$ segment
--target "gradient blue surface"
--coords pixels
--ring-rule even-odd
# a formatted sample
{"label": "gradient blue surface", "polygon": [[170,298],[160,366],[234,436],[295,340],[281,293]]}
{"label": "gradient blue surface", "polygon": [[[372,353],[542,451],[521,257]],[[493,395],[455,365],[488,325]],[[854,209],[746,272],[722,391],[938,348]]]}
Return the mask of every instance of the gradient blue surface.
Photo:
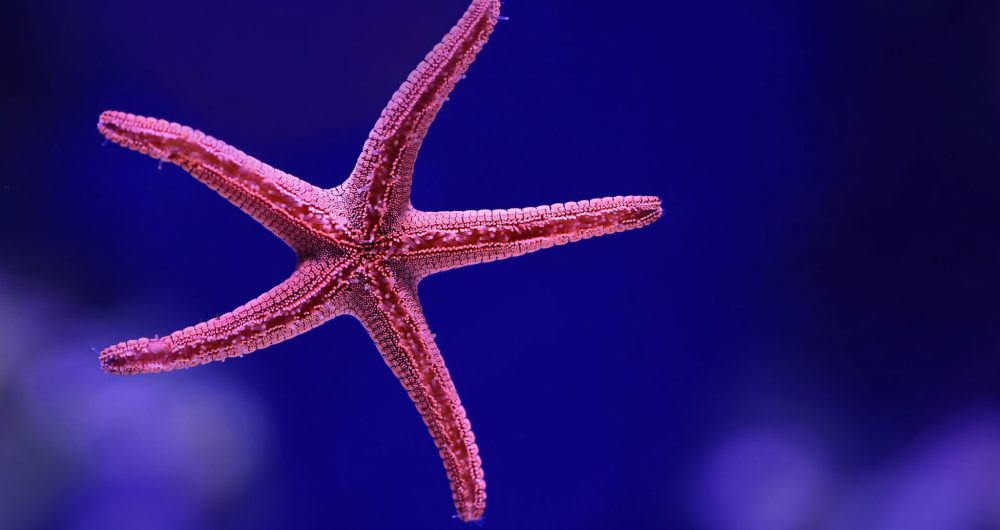
{"label": "gradient blue surface", "polygon": [[[1000,527],[1000,359],[997,355],[1000,172],[1000,7],[994,2],[598,2],[510,0],[494,36],[435,122],[417,163],[412,203],[426,210],[516,207],[621,194],[648,194],[663,197],[666,216],[651,227],[432,277],[421,284],[421,300],[479,439],[488,485],[487,528],[955,529]],[[100,111],[113,109],[160,117],[198,128],[318,186],[335,186],[345,178],[379,112],[399,83],[463,12],[465,0],[290,2],[37,2],[7,4],[1,33],[6,77],[0,96],[0,466],[0,528],[457,528],[445,475],[419,416],[358,323],[346,318],[246,358],[168,374],[130,378],[102,375],[93,350],[124,339],[172,331],[231,309],[286,277],[295,256],[264,229],[182,171],[103,142],[94,127]]]}

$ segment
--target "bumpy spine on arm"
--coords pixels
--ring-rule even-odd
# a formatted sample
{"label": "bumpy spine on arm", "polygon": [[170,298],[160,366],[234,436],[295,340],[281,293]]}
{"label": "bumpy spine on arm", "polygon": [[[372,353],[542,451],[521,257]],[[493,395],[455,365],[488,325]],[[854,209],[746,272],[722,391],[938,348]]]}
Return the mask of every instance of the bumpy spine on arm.
{"label": "bumpy spine on arm", "polygon": [[184,368],[246,354],[291,338],[307,331],[345,312],[347,305],[342,296],[359,265],[358,257],[349,257],[339,261],[321,260],[303,262],[289,278],[263,295],[228,313],[163,337],[138,339],[120,343],[101,351],[100,358],[103,368],[110,373],[126,374],[156,372]]}
{"label": "bumpy spine on arm", "polygon": [[587,238],[643,227],[657,220],[662,214],[660,199],[648,196],[629,196],[597,199],[523,209],[489,210],[454,212],[421,212],[411,215],[409,229],[395,238],[390,249],[392,259],[404,261],[421,276],[441,271],[478,263],[499,260]]}
{"label": "bumpy spine on arm", "polygon": [[485,508],[485,481],[479,453],[471,427],[450,376],[425,320],[415,292],[415,285],[405,285],[381,267],[373,267],[364,290],[352,290],[350,310],[366,327],[386,362],[401,382],[416,406],[428,428],[445,466],[459,517],[465,521],[480,519]]}
{"label": "bumpy spine on arm", "polygon": [[385,227],[391,227],[395,222],[394,214],[405,210],[408,205],[413,166],[419,149],[430,125],[450,93],[469,67],[488,39],[499,16],[499,0],[474,0],[460,20],[409,76],[393,96],[369,136],[350,178],[342,187],[344,191],[361,197],[351,215],[352,225],[368,239],[372,239]]}
{"label": "bumpy spine on arm", "polygon": [[308,250],[320,238],[346,245],[351,243],[345,221],[330,213],[324,204],[325,191],[299,179],[267,165],[220,141],[199,131],[171,122],[108,110],[102,114],[98,123],[98,130],[113,142],[160,160],[176,164],[204,183],[258,221],[298,251]]}

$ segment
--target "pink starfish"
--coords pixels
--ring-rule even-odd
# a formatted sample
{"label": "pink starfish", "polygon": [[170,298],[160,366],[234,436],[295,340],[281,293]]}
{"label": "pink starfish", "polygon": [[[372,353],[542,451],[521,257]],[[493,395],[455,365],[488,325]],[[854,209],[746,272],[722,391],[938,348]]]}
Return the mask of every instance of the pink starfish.
{"label": "pink starfish", "polygon": [[101,114],[97,129],[110,140],[157,159],[177,164],[256,219],[295,250],[299,262],[291,277],[264,294],[229,313],[160,338],[132,340],[108,347],[99,356],[106,371],[123,374],[172,370],[243,355],[299,335],[339,315],[354,315],[366,327],[384,358],[418,407],[444,462],[458,514],[465,522],[481,518],[485,507],[485,483],[478,450],[469,422],[416,298],[418,281],[434,273],[486,261],[498,260],[573,241],[649,225],[662,214],[658,197],[616,197],[521,209],[450,212],[421,212],[409,204],[413,164],[429,125],[488,38],[499,16],[499,0],[474,0],[458,23],[418,66],[392,98],[368,138],[356,166],[347,181],[333,189],[321,189],[271,167],[203,133],[166,121],[110,111]]}

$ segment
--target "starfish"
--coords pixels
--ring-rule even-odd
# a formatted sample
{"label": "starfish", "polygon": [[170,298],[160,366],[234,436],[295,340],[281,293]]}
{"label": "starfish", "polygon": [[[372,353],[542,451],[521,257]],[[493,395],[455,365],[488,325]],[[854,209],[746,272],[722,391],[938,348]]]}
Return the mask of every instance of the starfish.
{"label": "starfish", "polygon": [[289,279],[235,310],[166,336],[132,340],[109,347],[99,354],[103,368],[109,373],[128,374],[166,371],[244,355],[299,335],[339,315],[354,315],[368,331],[382,356],[416,405],[439,451],[449,479],[458,516],[465,521],[481,519],[485,506],[485,482],[481,461],[470,423],[416,298],[418,282],[431,274],[459,267],[508,258],[586,238],[646,226],[662,216],[659,198],[648,196],[615,197],[521,209],[432,212],[415,210],[409,199],[414,161],[430,124],[489,37],[499,17],[499,0],[473,0],[460,20],[415,69],[390,100],[367,139],[354,169],[345,182],[333,189],[321,189],[263,163],[208,135],[180,124],[114,111],[101,114],[97,129],[112,142],[177,165],[243,210],[291,247],[299,259]]}

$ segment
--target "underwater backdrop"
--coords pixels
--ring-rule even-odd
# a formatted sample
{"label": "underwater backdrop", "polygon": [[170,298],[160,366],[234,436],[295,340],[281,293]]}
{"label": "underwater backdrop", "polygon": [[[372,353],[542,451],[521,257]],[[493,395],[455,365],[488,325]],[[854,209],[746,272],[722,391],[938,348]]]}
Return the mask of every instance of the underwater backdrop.
{"label": "underwater backdrop", "polygon": [[[497,30],[432,127],[417,162],[412,203],[425,210],[504,208],[627,194],[660,195],[666,216],[648,228],[437,275],[420,284],[423,306],[475,430],[488,483],[487,528],[552,529],[654,528],[724,530],[921,530],[1000,528],[1000,3],[993,1],[651,1],[506,0]],[[104,142],[95,127],[100,112],[111,108],[189,124],[317,186],[334,187],[346,177],[381,109],[412,68],[457,20],[467,0],[77,2],[22,0],[5,3],[0,22],[0,412],[0,529],[458,528],[444,471],[420,417],[356,320],[345,318],[245,358],[166,374],[122,378],[101,373],[96,351],[123,339],[167,333],[227,311],[287,277],[295,255],[258,224],[181,170]]]}

